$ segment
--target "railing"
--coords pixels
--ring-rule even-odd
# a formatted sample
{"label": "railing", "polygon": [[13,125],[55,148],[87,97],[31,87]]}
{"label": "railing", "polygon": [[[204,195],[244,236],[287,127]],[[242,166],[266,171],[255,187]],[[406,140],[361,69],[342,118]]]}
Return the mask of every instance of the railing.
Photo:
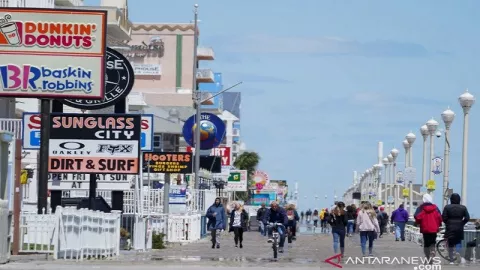
{"label": "railing", "polygon": [[0,130],[7,131],[14,133],[16,139],[21,139],[22,137],[22,119],[14,119],[0,118]]}
{"label": "railing", "polygon": [[54,6],[54,0],[0,0],[0,7],[29,7],[48,8],[53,8]]}
{"label": "railing", "polygon": [[200,213],[195,215],[183,216],[170,215],[168,219],[168,223],[167,240],[169,242],[191,242],[199,240],[201,236],[201,217]]}
{"label": "railing", "polygon": [[53,239],[56,219],[55,214],[47,213],[39,215],[36,211],[34,212],[20,212],[20,252],[33,253],[53,253],[54,249],[53,244]]}
{"label": "railing", "polygon": [[198,58],[205,59],[209,59],[213,60],[215,58],[215,54],[213,48],[209,47],[198,47],[197,50],[197,54]]}
{"label": "railing", "polygon": [[78,6],[82,6],[84,5],[84,1],[82,0],[55,0],[55,4],[61,6],[67,6],[71,7]]}
{"label": "railing", "polygon": [[70,207],[65,208],[57,207],[55,216],[54,251],[54,259],[71,259],[82,260],[86,257],[101,258],[105,258],[118,256],[120,252],[120,211],[112,211],[112,213],[106,213],[84,209],[77,210],[76,208]]}
{"label": "railing", "polygon": [[214,74],[212,70],[210,69],[199,69],[197,72],[197,80],[212,82],[214,81]]}

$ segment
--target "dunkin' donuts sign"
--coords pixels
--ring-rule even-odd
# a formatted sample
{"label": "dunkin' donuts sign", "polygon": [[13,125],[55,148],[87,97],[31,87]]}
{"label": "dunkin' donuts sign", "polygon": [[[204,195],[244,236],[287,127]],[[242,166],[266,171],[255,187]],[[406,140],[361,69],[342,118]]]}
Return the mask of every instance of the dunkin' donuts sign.
{"label": "dunkin' donuts sign", "polygon": [[0,8],[0,96],[17,97],[34,97],[97,99],[103,99],[105,84],[106,25],[107,11],[18,8],[13,9],[5,8]]}

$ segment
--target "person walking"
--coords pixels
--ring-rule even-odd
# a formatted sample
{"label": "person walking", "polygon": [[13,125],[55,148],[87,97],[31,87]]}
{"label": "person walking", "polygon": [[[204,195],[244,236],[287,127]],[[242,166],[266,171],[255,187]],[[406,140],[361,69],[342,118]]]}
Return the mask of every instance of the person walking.
{"label": "person walking", "polygon": [[266,232],[265,225],[263,221],[264,216],[267,209],[266,208],[266,204],[264,203],[262,203],[260,208],[257,210],[257,214],[256,218],[258,222],[259,226],[259,228],[261,235],[266,236]]}
{"label": "person walking", "polygon": [[298,213],[295,208],[296,208],[294,204],[289,204],[286,209],[286,212],[288,220],[287,229],[290,229],[290,231],[292,234],[292,240],[296,240],[296,229],[297,223],[300,219]]}
{"label": "person walking", "polygon": [[444,236],[447,240],[450,260],[450,264],[454,264],[456,258],[454,258],[454,248],[457,252],[457,258],[459,258],[460,263],[464,263],[465,259],[460,257],[461,245],[462,240],[464,240],[464,226],[469,222],[470,216],[468,210],[466,206],[460,204],[461,198],[459,194],[453,193],[450,198],[450,204],[445,206],[442,215],[442,219],[446,226]]}
{"label": "person walking", "polygon": [[209,207],[207,211],[206,216],[209,220],[207,224],[207,228],[211,231],[211,236],[212,248],[220,249],[220,242],[221,234],[226,228],[226,218],[225,209],[221,203],[221,199],[217,197],[215,200],[214,204]]}
{"label": "person walking", "polygon": [[310,223],[311,219],[312,212],[311,209],[308,209],[306,212],[306,222],[307,224]]}
{"label": "person walking", "polygon": [[238,247],[243,248],[243,233],[248,230],[248,224],[249,216],[248,214],[239,203],[236,203],[233,210],[232,210],[230,215],[229,232],[234,232],[234,237],[235,247]]}
{"label": "person walking", "polygon": [[409,215],[407,211],[404,209],[404,205],[400,204],[399,208],[395,210],[392,214],[391,219],[391,223],[395,225],[395,236],[396,242],[400,240],[405,241],[405,226],[409,219]]}
{"label": "person walking", "polygon": [[356,219],[357,228],[360,233],[360,238],[361,246],[363,257],[367,256],[366,244],[368,240],[368,256],[371,257],[373,256],[373,243],[380,230],[378,222],[375,211],[373,210],[372,206],[369,202],[365,202],[362,209],[358,212],[357,221]]}
{"label": "person walking", "polygon": [[420,232],[423,236],[423,240],[424,254],[430,264],[433,264],[433,260],[430,259],[435,257],[435,247],[437,236],[437,234],[442,223],[442,218],[441,213],[437,206],[433,204],[433,200],[430,194],[423,194],[423,204],[416,209],[414,216],[415,222],[420,226]]}
{"label": "person walking", "polygon": [[[278,232],[280,239],[278,252],[283,254],[283,250],[285,241],[286,226],[288,225],[288,220],[286,212],[283,208],[280,207],[276,201],[273,201],[270,206],[271,206],[266,212],[264,216],[264,224],[275,223],[279,223],[283,225],[277,227]],[[273,243],[273,227],[268,227],[268,243]]]}
{"label": "person walking", "polygon": [[303,223],[305,214],[302,210],[300,215],[301,217],[301,223]]}
{"label": "person walking", "polygon": [[389,218],[388,214],[383,210],[385,210],[383,206],[382,205],[379,209],[380,214],[382,215],[382,219],[379,225],[380,227],[380,231],[379,238],[382,238],[382,236],[385,232],[386,234],[386,227],[388,223]]}
{"label": "person walking", "polygon": [[350,238],[352,236],[354,231],[355,217],[355,212],[352,206],[350,205],[346,207],[347,228],[347,234]]}
{"label": "person walking", "polygon": [[319,214],[318,210],[316,209],[315,208],[312,215],[312,219],[314,223],[314,227],[316,228],[318,226]]}
{"label": "person walking", "polygon": [[337,202],[336,207],[332,211],[328,218],[328,221],[331,226],[332,230],[333,240],[333,246],[335,254],[341,254],[341,258],[345,257],[344,256],[345,248],[345,244],[346,228],[348,224],[348,219],[345,211],[344,210],[346,205],[342,202]]}

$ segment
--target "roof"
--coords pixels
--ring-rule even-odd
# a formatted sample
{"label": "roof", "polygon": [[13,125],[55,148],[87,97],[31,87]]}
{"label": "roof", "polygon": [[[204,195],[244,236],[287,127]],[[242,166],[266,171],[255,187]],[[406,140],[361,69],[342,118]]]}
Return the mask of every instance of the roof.
{"label": "roof", "polygon": [[177,110],[179,114],[179,118],[184,121],[185,121],[190,117],[196,112],[194,108],[193,107],[183,106],[162,106],[159,108],[166,110],[166,111],[170,111],[171,109],[175,109]]}
{"label": "roof", "polygon": [[183,126],[183,122],[177,122],[177,123],[170,120],[155,116],[154,123],[154,133],[162,133],[181,134],[182,132]]}

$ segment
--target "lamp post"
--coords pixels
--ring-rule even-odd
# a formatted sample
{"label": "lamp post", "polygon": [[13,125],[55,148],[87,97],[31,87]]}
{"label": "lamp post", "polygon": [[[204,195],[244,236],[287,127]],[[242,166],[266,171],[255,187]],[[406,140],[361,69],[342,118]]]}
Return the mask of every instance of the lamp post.
{"label": "lamp post", "polygon": [[471,108],[475,102],[475,97],[469,93],[467,89],[458,99],[464,113],[463,137],[462,158],[462,191],[461,196],[463,205],[467,206],[467,152],[468,142],[469,120],[469,112]]}
{"label": "lamp post", "polygon": [[405,150],[405,168],[409,167],[410,150],[411,147],[409,142],[405,139],[402,143]]}
{"label": "lamp post", "polygon": [[426,188],[427,180],[427,140],[429,133],[427,125],[423,125],[422,127],[421,125],[420,131],[423,138],[423,151],[422,170],[422,186]]}
{"label": "lamp post", "polygon": [[442,210],[447,204],[448,200],[447,195],[446,197],[449,184],[449,175],[450,143],[449,138],[450,140],[450,128],[453,121],[455,117],[455,113],[449,108],[446,109],[441,115],[443,121],[445,125],[445,137],[444,158],[444,162],[443,183],[442,206]]}
{"label": "lamp post", "polygon": [[392,175],[392,181],[394,184],[394,191],[395,189],[394,198],[394,208],[395,210],[398,206],[398,201],[399,193],[398,195],[399,190],[398,185],[395,180],[396,176],[396,160],[399,154],[399,150],[395,148],[393,148],[390,152],[393,158]]}
{"label": "lamp post", "polygon": [[409,163],[407,167],[413,167],[413,145],[416,140],[416,136],[413,132],[409,132],[405,137],[410,146],[409,151],[409,159],[408,157]]}
{"label": "lamp post", "polygon": [[383,202],[384,200],[384,205],[387,206],[388,201],[387,203],[388,196],[387,191],[388,187],[389,171],[389,160],[386,156],[382,161],[384,166],[385,166],[385,174],[383,178],[384,178],[384,196]]}
{"label": "lamp post", "polygon": [[[388,194],[387,201],[390,196],[393,197],[393,182],[392,180],[394,176],[391,174],[393,174],[393,170],[392,169],[394,165],[393,164],[394,160],[392,155],[390,153],[387,157],[389,164],[389,172],[388,183],[388,187],[387,196]],[[391,204],[392,203],[388,202],[389,210],[389,215],[391,215]]]}
{"label": "lamp post", "polygon": [[381,200],[382,199],[381,190],[380,177],[380,173],[382,169],[384,166],[381,164],[375,164],[374,167],[376,171],[376,177],[375,181],[376,185],[376,191],[375,191],[377,196],[377,200]]}
{"label": "lamp post", "polygon": [[[430,179],[428,180],[434,180],[435,175],[434,174],[433,169],[434,149],[434,136],[436,131],[439,124],[437,121],[432,118],[426,122],[426,126],[427,126],[430,137]],[[427,188],[428,192],[433,196],[433,191]]]}

